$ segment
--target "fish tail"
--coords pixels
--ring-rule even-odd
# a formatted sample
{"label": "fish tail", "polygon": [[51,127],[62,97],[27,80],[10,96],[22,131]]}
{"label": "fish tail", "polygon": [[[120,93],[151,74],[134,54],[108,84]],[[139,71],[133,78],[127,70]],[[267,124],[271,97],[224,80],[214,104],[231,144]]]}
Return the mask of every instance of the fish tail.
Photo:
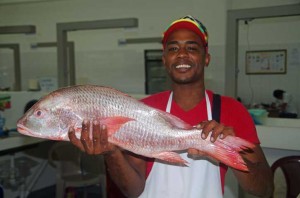
{"label": "fish tail", "polygon": [[220,143],[220,146],[224,145],[228,146],[236,151],[241,151],[250,150],[256,146],[252,143],[241,138],[233,136],[228,136],[224,139],[219,139],[215,142]]}
{"label": "fish tail", "polygon": [[233,168],[244,171],[248,171],[248,168],[245,162],[240,153],[241,152],[246,150],[250,151],[255,145],[251,143],[240,138],[236,137],[227,136],[225,139],[219,139],[213,143],[213,147],[208,148],[210,149],[205,150],[206,153],[214,158],[227,165]]}

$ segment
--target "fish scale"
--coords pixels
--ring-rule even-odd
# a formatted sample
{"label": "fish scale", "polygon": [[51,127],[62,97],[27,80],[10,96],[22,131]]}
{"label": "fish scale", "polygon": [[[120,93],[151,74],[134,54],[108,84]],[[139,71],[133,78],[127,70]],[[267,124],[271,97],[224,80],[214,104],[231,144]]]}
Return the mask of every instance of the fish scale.
{"label": "fish scale", "polygon": [[106,125],[108,133],[108,141],[124,149],[140,155],[152,158],[156,158],[174,164],[183,165],[187,163],[176,151],[184,151],[190,148],[195,148],[231,167],[242,170],[247,171],[248,169],[239,152],[247,148],[253,148],[254,145],[238,137],[228,136],[224,139],[217,139],[213,144],[208,138],[204,140],[201,137],[201,130],[196,129],[175,116],[157,109],[150,107],[135,99],[115,89],[107,87],[92,85],[80,85],[62,88],[52,92],[42,98],[18,120],[17,126],[19,132],[26,135],[54,140],[58,140],[69,141],[68,136],[68,131],[70,127],[75,127],[76,135],[79,139],[83,120],[86,119],[91,121],[96,119],[102,124]]}

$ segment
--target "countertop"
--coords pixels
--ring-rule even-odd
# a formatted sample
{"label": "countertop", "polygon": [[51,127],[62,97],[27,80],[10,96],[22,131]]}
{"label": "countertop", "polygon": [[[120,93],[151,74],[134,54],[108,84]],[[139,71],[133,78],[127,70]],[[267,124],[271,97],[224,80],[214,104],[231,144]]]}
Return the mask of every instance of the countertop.
{"label": "countertop", "polygon": [[273,118],[267,118],[265,124],[261,125],[256,125],[257,132],[260,140],[261,142],[261,146],[267,148],[283,149],[290,150],[295,150],[300,151],[300,119],[295,119]]}

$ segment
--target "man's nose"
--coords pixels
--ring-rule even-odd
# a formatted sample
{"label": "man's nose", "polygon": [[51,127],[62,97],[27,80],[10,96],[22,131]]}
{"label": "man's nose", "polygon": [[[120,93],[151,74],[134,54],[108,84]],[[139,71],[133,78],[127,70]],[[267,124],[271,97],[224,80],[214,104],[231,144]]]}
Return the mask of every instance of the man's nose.
{"label": "man's nose", "polygon": [[188,55],[188,53],[186,49],[184,48],[180,48],[178,52],[178,57],[187,57]]}

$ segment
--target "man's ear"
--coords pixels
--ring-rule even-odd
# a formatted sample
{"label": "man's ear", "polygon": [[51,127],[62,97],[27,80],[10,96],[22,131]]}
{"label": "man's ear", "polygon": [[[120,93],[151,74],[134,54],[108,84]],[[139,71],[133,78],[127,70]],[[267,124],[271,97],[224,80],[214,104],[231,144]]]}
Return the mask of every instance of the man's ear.
{"label": "man's ear", "polygon": [[207,68],[210,62],[210,59],[211,57],[209,53],[207,53],[205,57],[205,65]]}

